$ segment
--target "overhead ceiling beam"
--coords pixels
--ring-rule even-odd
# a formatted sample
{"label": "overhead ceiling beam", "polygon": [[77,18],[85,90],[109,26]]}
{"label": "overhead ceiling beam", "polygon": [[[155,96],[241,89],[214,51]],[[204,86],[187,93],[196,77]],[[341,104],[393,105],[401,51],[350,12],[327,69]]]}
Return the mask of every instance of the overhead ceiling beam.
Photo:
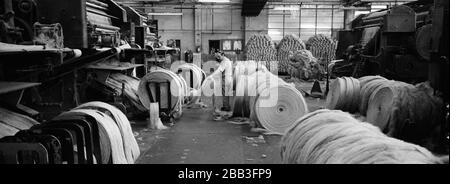
{"label": "overhead ceiling beam", "polygon": [[242,16],[247,16],[249,17],[254,16],[258,16],[262,10],[265,6],[268,0],[243,0],[242,3]]}

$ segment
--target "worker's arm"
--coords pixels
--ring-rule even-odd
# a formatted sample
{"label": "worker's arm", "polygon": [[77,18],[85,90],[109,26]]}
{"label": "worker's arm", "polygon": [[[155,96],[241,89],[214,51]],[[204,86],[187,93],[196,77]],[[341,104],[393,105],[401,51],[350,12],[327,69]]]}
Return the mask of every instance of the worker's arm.
{"label": "worker's arm", "polygon": [[208,76],[212,78],[216,76],[217,75],[221,75],[221,73],[226,69],[221,65],[220,65],[217,70],[216,70],[210,75]]}

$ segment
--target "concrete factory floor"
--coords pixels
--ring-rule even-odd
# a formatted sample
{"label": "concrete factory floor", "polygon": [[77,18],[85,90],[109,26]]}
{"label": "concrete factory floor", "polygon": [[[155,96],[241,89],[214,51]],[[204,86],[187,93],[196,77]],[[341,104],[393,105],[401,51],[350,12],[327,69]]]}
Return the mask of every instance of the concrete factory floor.
{"label": "concrete factory floor", "polygon": [[[280,144],[281,136],[275,135],[262,135],[250,131],[251,128],[249,124],[241,125],[233,124],[226,121],[214,121],[211,114],[212,110],[210,100],[203,100],[208,105],[208,109],[184,109],[182,118],[176,122],[174,126],[164,130],[148,130],[145,125],[138,125],[146,122],[138,122],[132,127],[141,151],[141,155],[136,163],[139,164],[272,164],[281,163],[280,150]],[[322,108],[325,100],[308,97],[306,99],[309,109],[312,111]],[[312,83],[305,83],[296,83],[296,87],[308,92],[311,90]],[[325,83],[321,83],[322,90],[325,90]]]}

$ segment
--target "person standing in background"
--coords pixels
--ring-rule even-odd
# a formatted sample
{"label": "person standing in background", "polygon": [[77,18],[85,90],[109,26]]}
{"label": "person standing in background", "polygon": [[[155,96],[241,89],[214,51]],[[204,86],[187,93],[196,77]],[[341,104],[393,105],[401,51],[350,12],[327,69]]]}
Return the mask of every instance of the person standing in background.
{"label": "person standing in background", "polygon": [[[221,85],[222,83],[222,89],[223,105],[220,111],[231,111],[230,103],[230,99],[229,99],[232,94],[232,85],[233,81],[232,76],[232,63],[230,59],[228,59],[222,51],[215,51],[214,55],[216,59],[220,64],[220,65],[217,70],[212,73],[208,78],[208,80],[211,80],[218,75],[221,75],[222,80]],[[215,112],[217,112],[219,109],[218,110],[216,106]]]}

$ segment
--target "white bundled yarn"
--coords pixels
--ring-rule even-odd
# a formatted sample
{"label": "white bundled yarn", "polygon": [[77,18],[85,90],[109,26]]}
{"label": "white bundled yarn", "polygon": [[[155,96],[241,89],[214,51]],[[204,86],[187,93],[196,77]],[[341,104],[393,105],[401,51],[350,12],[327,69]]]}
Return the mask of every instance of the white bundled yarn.
{"label": "white bundled yarn", "polygon": [[279,65],[279,71],[282,72],[291,72],[289,71],[290,67],[289,64],[290,60],[289,57],[291,52],[294,52],[300,50],[306,49],[306,47],[304,43],[297,35],[293,34],[285,35],[278,45],[278,46],[277,54],[280,67]]}
{"label": "white bundled yarn", "polygon": [[442,160],[436,157],[429,151],[425,148],[386,136],[376,127],[368,123],[360,122],[347,113],[337,110],[319,110],[308,114],[299,119],[296,124],[289,128],[286,134],[282,139],[281,152],[282,162],[288,164],[427,164],[442,163]]}
{"label": "white bundled yarn", "polygon": [[307,48],[309,45],[309,49],[313,55],[313,56],[319,60],[319,63],[323,65],[335,59],[335,54],[337,47],[337,41],[334,40],[329,37],[322,34],[318,34],[308,39],[307,44],[306,42]]}
{"label": "white bundled yarn", "polygon": [[301,49],[303,50],[298,50],[294,52],[290,52],[288,64],[289,64],[290,72],[291,76],[296,77],[300,79],[309,79],[313,78],[318,79],[320,80],[325,73],[325,71],[317,61],[317,59],[313,56],[311,52],[305,49]]}
{"label": "white bundled yarn", "polygon": [[267,34],[255,34],[250,37],[246,44],[246,50],[247,60],[264,61],[272,61],[276,60],[277,54],[277,50],[275,49],[275,45]]}
{"label": "white bundled yarn", "polygon": [[136,160],[139,157],[140,153],[139,147],[135,139],[128,119],[120,110],[113,106],[103,102],[90,102],[81,105],[74,109],[92,109],[101,111],[105,111],[105,110],[111,114],[113,119],[116,123],[121,133],[121,136],[123,140],[123,150],[124,148],[126,158],[129,164],[133,164]]}
{"label": "white bundled yarn", "polygon": [[278,62],[279,61],[267,61],[266,60],[265,65],[268,70],[269,71],[274,74],[277,75],[278,75],[279,69],[280,68]]}
{"label": "white bundled yarn", "polygon": [[97,122],[99,126],[100,139],[104,139],[106,138],[111,147],[103,144],[106,142],[101,141],[102,157],[102,163],[108,163],[109,158],[106,156],[109,150],[112,156],[112,160],[113,164],[127,164],[128,162],[125,156],[123,146],[123,142],[120,130],[116,124],[113,119],[104,113],[96,110],[84,109],[75,109],[61,114],[56,118],[56,120],[65,118],[57,118],[60,117],[83,114],[93,117]]}

